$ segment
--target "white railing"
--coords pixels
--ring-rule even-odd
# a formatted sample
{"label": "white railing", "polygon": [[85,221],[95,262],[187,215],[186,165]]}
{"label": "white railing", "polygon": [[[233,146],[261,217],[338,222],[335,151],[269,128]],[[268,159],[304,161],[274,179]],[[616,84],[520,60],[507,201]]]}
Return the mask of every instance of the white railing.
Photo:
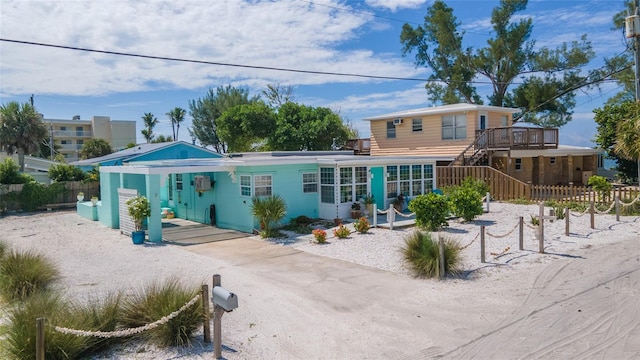
{"label": "white railing", "polygon": [[92,131],[84,131],[64,130],[55,130],[53,133],[54,137],[92,137]]}

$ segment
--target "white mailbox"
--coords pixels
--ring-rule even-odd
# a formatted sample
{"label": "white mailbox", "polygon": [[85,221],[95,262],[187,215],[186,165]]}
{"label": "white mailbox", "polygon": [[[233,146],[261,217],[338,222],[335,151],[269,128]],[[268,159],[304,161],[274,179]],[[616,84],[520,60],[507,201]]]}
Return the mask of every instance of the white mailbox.
{"label": "white mailbox", "polygon": [[215,305],[219,306],[228,312],[238,308],[238,297],[233,293],[232,293],[220,286],[215,286],[212,292],[213,294],[212,301]]}

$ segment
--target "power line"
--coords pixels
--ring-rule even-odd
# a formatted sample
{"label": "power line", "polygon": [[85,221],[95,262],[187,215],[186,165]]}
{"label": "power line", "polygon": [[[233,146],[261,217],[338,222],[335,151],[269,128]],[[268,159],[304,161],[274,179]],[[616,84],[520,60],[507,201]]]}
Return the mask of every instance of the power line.
{"label": "power line", "polygon": [[0,38],[0,41],[8,42],[26,45],[30,45],[70,50],[97,53],[122,56],[169,61],[192,63],[233,67],[255,69],[300,73],[320,75],[343,76],[364,78],[384,80],[421,81],[422,82],[435,82],[440,80],[432,80],[424,78],[412,78],[372,75],[352,73],[345,73],[320,71],[297,69],[252,65],[198,60],[159,56],[140,54],[121,52],[102,50],[43,43],[18,40]]}

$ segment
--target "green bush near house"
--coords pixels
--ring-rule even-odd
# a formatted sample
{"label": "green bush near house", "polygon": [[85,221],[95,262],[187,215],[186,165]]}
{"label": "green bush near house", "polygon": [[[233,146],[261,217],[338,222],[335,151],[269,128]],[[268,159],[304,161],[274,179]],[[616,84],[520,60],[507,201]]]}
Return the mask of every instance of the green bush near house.
{"label": "green bush near house", "polygon": [[7,301],[21,301],[38,292],[48,290],[53,282],[58,278],[59,272],[56,266],[52,262],[42,255],[31,251],[16,251],[12,250],[3,256],[0,265],[0,295]]}
{"label": "green bush near house", "polygon": [[[433,238],[431,233],[418,231],[415,231],[405,238],[405,244],[402,250],[404,259],[408,266],[416,277],[427,278],[437,277],[439,273],[440,260],[438,243]],[[455,240],[448,238],[444,238],[444,250],[445,272],[451,274],[455,274],[459,271],[460,261],[460,246]]]}
{"label": "green bush near house", "polygon": [[601,199],[606,200],[610,198],[611,191],[613,187],[609,181],[604,177],[595,175],[588,178],[588,185],[593,187],[592,188],[599,193]]}
{"label": "green bush near house", "polygon": [[263,237],[271,237],[278,234],[276,233],[273,228],[286,214],[286,204],[283,198],[277,194],[265,197],[253,197],[252,199],[251,212],[254,217],[258,219],[261,229],[260,235]]}
{"label": "green bush near house", "polygon": [[[133,328],[152,323],[178,310],[195,297],[200,291],[200,287],[188,287],[179,283],[176,278],[172,278],[162,283],[156,282],[146,286],[141,291],[122,300],[122,308],[121,323],[126,328]],[[196,301],[196,303],[187,308],[174,318],[154,329],[145,331],[134,336],[148,340],[159,346],[179,346],[190,345],[194,333],[202,324],[204,320],[201,301]]]}
{"label": "green bush near house", "polygon": [[444,226],[448,226],[447,216],[450,212],[450,204],[446,197],[433,193],[429,193],[427,194],[418,196],[410,202],[408,207],[411,212],[415,212],[416,216],[416,225],[429,231],[435,231]]}
{"label": "green bush near house", "polygon": [[81,181],[85,179],[85,173],[79,168],[75,166],[66,164],[57,164],[50,167],[48,172],[49,174],[49,178],[56,182],[67,181]]}
{"label": "green bush near house", "polygon": [[473,187],[458,187],[452,191],[449,197],[453,213],[457,216],[462,218],[466,221],[471,221],[477,216],[483,214],[484,211],[482,203],[482,196]]}

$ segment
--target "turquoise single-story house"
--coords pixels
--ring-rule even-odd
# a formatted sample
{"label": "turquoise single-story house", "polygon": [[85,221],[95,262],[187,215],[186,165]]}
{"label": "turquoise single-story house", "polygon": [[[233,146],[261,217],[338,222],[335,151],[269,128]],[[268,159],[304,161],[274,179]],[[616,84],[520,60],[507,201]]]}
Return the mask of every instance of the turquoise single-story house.
{"label": "turquoise single-story house", "polygon": [[109,154],[104,156],[76,161],[69,164],[79,167],[84,171],[90,170],[96,166],[114,166],[123,165],[135,162],[171,159],[215,158],[220,158],[222,155],[208,149],[190,144],[183,141],[178,141],[174,142],[150,143],[136,145],[136,146]]}
{"label": "turquoise single-story house", "polygon": [[287,214],[283,222],[301,215],[313,218],[333,219],[337,217],[348,219],[352,204],[369,194],[374,196],[378,208],[386,208],[400,194],[411,197],[430,192],[436,187],[436,158],[403,156],[393,157],[376,157],[356,156],[350,151],[332,151],[328,152],[281,152],[232,154],[227,157],[200,159],[182,159],[143,161],[115,166],[104,166],[100,168],[101,196],[99,219],[106,226],[123,229],[126,225],[126,199],[135,194],[144,195],[149,198],[152,208],[151,216],[148,220],[148,240],[158,242],[162,240],[161,208],[170,208],[176,217],[197,222],[250,233],[259,225],[250,210],[252,197],[279,194],[286,202]]}

